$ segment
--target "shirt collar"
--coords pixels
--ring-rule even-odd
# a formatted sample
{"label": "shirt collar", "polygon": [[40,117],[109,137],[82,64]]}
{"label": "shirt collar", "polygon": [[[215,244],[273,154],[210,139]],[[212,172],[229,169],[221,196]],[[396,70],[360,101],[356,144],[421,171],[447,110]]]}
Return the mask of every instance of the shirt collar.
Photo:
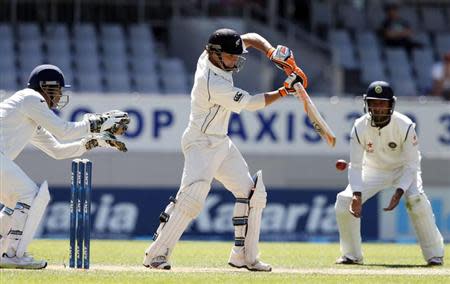
{"label": "shirt collar", "polygon": [[233,71],[227,71],[223,70],[220,68],[214,65],[209,59],[208,55],[206,55],[206,59],[208,68],[215,73],[222,76],[226,78],[231,78],[232,76]]}

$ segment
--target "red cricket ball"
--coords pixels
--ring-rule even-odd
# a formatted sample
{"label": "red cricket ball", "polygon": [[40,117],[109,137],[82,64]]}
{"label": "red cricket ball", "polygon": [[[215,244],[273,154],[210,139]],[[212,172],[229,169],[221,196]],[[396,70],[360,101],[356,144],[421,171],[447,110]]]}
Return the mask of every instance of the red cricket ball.
{"label": "red cricket ball", "polygon": [[340,159],[336,161],[336,168],[338,171],[342,171],[346,170],[348,164],[345,160],[341,159]]}

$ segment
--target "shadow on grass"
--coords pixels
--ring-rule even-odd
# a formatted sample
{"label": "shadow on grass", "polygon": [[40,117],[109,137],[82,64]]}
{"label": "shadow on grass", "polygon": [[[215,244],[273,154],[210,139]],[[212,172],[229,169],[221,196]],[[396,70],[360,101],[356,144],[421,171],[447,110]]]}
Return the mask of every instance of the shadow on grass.
{"label": "shadow on grass", "polygon": [[428,268],[431,266],[424,264],[420,265],[404,264],[379,264],[373,263],[375,264],[364,264],[364,266],[382,267],[389,268]]}

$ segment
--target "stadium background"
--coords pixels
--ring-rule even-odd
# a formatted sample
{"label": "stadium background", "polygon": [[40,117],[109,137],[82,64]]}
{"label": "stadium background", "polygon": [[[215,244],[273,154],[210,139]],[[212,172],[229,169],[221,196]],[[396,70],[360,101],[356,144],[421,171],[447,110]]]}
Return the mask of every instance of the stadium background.
{"label": "stadium background", "polygon": [[[189,94],[196,62],[210,33],[219,27],[230,27],[242,32],[259,32],[274,45],[281,44],[292,47],[298,63],[308,75],[310,82],[309,93],[338,136],[337,148],[331,151],[313,130],[300,105],[294,100],[284,100],[260,112],[232,116],[230,135],[242,151],[252,172],[262,168],[268,191],[268,206],[264,212],[261,239],[266,240],[291,241],[334,241],[338,238],[333,208],[336,193],[347,185],[346,173],[337,173],[333,164],[338,157],[348,159],[348,136],[353,120],[361,114],[363,105],[360,96],[370,81],[381,79],[391,81],[398,97],[397,109],[406,113],[417,123],[423,157],[422,166],[425,189],[432,202],[438,225],[446,241],[450,240],[450,111],[448,100],[429,96],[431,85],[431,65],[450,49],[450,1],[399,1],[402,11],[414,27],[424,47],[408,58],[404,50],[393,50],[384,46],[376,36],[376,29],[383,18],[383,1],[277,1],[273,0],[157,1],[132,0],[126,1],[0,0],[0,97],[4,98],[26,85],[28,73],[38,64],[51,63],[60,66],[73,87],[70,91],[70,103],[59,115],[70,120],[80,119],[84,112],[100,112],[112,109],[122,109],[129,112],[133,120],[126,138],[129,152],[125,154],[109,151],[97,151],[85,156],[93,161],[93,236],[98,238],[149,239],[157,226],[159,213],[164,209],[169,196],[176,193],[184,164],[179,142],[189,114]],[[48,179],[53,198],[39,232],[40,237],[68,237],[70,161],[56,161],[29,147],[16,161],[38,183]],[[384,213],[381,208],[386,204],[392,192],[390,188],[364,205],[363,240],[412,241],[414,236],[403,204],[392,213]],[[232,240],[232,195],[215,182],[203,212],[184,235],[184,239],[209,239]],[[248,55],[245,67],[236,77],[236,85],[255,93],[275,89],[283,80],[283,74],[262,56],[253,50]]]}

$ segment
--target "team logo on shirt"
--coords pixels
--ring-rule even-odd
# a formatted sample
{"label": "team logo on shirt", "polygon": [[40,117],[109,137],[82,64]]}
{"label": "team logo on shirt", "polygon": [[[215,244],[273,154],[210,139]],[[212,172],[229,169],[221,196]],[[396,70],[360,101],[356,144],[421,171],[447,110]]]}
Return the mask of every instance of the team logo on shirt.
{"label": "team logo on shirt", "polygon": [[394,142],[389,142],[388,145],[393,151],[397,146],[398,145]]}
{"label": "team logo on shirt", "polygon": [[241,98],[242,100],[243,94],[241,92],[237,92],[234,97],[234,101],[239,102],[240,102]]}
{"label": "team logo on shirt", "polygon": [[418,143],[417,136],[415,135],[414,134],[412,142],[413,146],[416,146]]}
{"label": "team logo on shirt", "polygon": [[366,151],[369,153],[373,153],[374,151],[373,143],[369,141],[366,146]]}

